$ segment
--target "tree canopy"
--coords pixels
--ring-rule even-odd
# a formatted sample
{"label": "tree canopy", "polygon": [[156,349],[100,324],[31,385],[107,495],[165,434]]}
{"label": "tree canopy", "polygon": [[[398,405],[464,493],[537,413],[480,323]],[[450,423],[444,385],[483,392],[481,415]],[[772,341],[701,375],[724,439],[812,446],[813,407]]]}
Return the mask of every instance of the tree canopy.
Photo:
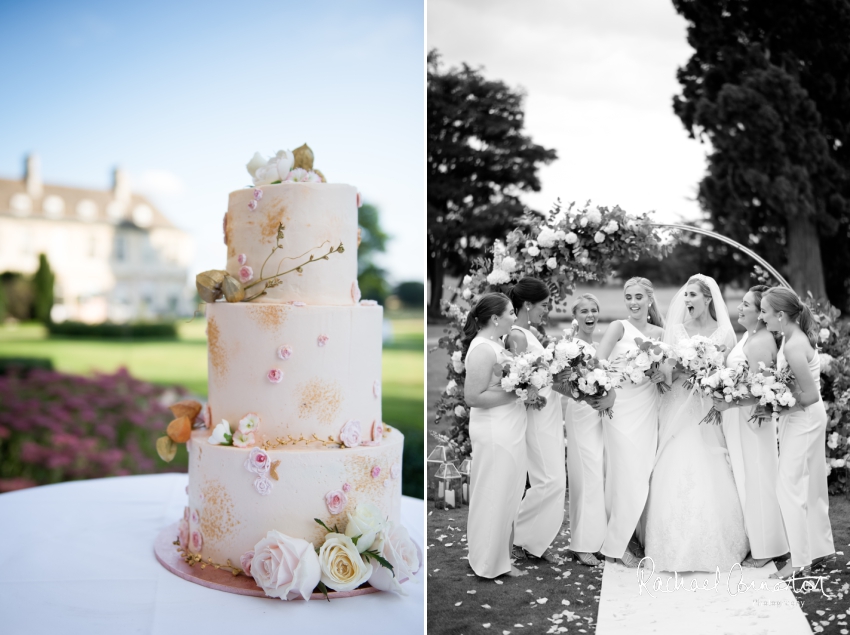
{"label": "tree canopy", "polygon": [[381,228],[379,211],[374,205],[364,204],[358,209],[358,222],[361,232],[361,242],[358,248],[358,284],[363,298],[376,300],[383,304],[390,291],[386,278],[386,271],[374,262],[374,258],[376,254],[385,252],[387,242],[391,237]]}
{"label": "tree canopy", "polygon": [[850,0],[744,0],[674,0],[675,9],[688,21],[688,40],[695,53],[677,75],[683,92],[674,98],[674,110],[692,137],[711,142],[708,172],[700,184],[698,197],[716,230],[750,246],[777,266],[783,267],[796,291],[828,296],[836,304],[847,306],[850,251],[847,238],[850,225],[850,155],[847,148],[850,123]]}
{"label": "tree canopy", "polygon": [[523,104],[524,93],[499,81],[486,79],[481,69],[474,69],[465,64],[458,68],[441,69],[438,51],[433,50],[428,53],[427,96],[427,154],[428,188],[427,200],[428,274],[431,282],[430,315],[438,315],[444,275],[465,272],[474,258],[482,255],[495,239],[504,237],[514,226],[525,210],[518,196],[522,191],[539,191],[538,167],[556,159],[556,152],[533,143],[529,136],[523,134],[524,118]]}

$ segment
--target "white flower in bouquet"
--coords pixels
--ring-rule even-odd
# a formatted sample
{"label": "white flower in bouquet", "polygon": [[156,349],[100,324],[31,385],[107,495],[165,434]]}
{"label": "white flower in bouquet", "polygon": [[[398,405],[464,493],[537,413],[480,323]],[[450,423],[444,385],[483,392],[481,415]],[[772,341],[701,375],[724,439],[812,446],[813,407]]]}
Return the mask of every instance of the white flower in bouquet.
{"label": "white flower in bouquet", "polygon": [[465,275],[462,281],[462,286],[467,286],[471,284],[472,280],[471,276],[469,275]]}
{"label": "white flower in bouquet", "polygon": [[642,371],[648,370],[652,366],[652,361],[649,356],[646,352],[640,352],[635,358],[633,363],[636,368]]}
{"label": "white flower in bouquet", "polygon": [[462,418],[466,416],[466,412],[465,408],[461,405],[457,405],[454,410],[455,415],[460,418]]}
{"label": "white flower in bouquet", "polygon": [[505,256],[500,264],[500,268],[504,271],[510,273],[515,271],[517,265],[516,261],[513,257],[509,256]]}
{"label": "white flower in bouquet", "polygon": [[487,277],[488,283],[492,285],[503,284],[510,282],[510,277],[508,273],[501,269],[494,269]]}
{"label": "white flower in bouquet", "polygon": [[462,297],[466,300],[468,300],[472,297],[472,293],[470,289],[466,288],[467,289],[464,289],[462,293]]}
{"label": "white flower in bouquet", "polygon": [[594,235],[594,239],[596,243],[602,243],[605,241],[606,235],[601,231],[599,231]]}
{"label": "white flower in bouquet", "polygon": [[570,245],[575,244],[578,240],[578,235],[571,231],[571,232],[567,233],[565,237],[565,242]]}
{"label": "white flower in bouquet", "polygon": [[840,437],[840,435],[836,432],[834,432],[828,436],[827,443],[828,447],[832,449],[837,449]]}
{"label": "white flower in bouquet", "polygon": [[556,243],[557,238],[556,237],[555,231],[548,227],[544,227],[538,235],[537,237],[537,241],[540,246],[545,248],[549,248],[553,247]]}
{"label": "white flower in bouquet", "polygon": [[631,382],[637,385],[643,383],[647,378],[643,371],[637,369],[633,369],[628,372],[628,377]]}
{"label": "white flower in bouquet", "polygon": [[455,380],[451,379],[446,386],[445,390],[446,394],[450,395],[454,395],[456,391],[457,387],[457,384]]}
{"label": "white flower in bouquet", "polygon": [[545,369],[536,371],[531,375],[530,379],[531,383],[535,388],[539,389],[544,387],[548,384],[551,376]]}
{"label": "white flower in bouquet", "polygon": [[559,229],[554,232],[556,241],[564,241],[566,237],[566,233],[562,230]]}
{"label": "white flower in bouquet", "polygon": [[838,468],[842,468],[846,466],[846,462],[844,458],[835,458],[830,461],[832,467]]}
{"label": "white flower in bouquet", "polygon": [[526,251],[527,251],[528,255],[535,257],[539,255],[540,251],[539,247],[536,244],[532,244],[527,247]]}
{"label": "white flower in bouquet", "polygon": [[603,229],[607,234],[612,234],[618,231],[619,227],[618,223],[612,219]]}
{"label": "white flower in bouquet", "polygon": [[821,342],[825,342],[829,339],[830,335],[830,330],[827,328],[822,328],[819,332],[819,338]]}
{"label": "white flower in bouquet", "polygon": [[453,368],[456,373],[462,373],[464,369],[464,363],[462,360],[462,351],[455,351],[451,357]]}
{"label": "white flower in bouquet", "polygon": [[555,345],[555,354],[557,357],[564,358],[568,360],[571,360],[581,354],[581,349],[578,343],[574,340],[562,340]]}
{"label": "white flower in bouquet", "polygon": [[557,266],[557,262],[555,258],[554,257],[550,257],[546,262],[547,267],[550,269],[555,269]]}

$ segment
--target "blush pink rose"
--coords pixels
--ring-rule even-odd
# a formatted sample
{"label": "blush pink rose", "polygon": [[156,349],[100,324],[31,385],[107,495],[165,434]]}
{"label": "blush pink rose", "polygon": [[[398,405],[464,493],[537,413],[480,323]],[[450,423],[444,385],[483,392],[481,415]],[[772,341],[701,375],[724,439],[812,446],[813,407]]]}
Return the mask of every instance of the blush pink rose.
{"label": "blush pink rose", "polygon": [[376,399],[380,398],[381,392],[381,383],[378,379],[373,382],[373,395]]}
{"label": "blush pink rose", "polygon": [[201,412],[201,418],[205,425],[208,429],[212,427],[212,420],[211,407],[208,401],[204,406]]}
{"label": "blush pink rose", "polygon": [[360,208],[362,205],[362,198],[360,192],[357,192],[356,199],[356,203],[358,208]]}
{"label": "blush pink rose", "polygon": [[346,495],[343,491],[335,490],[334,491],[328,492],[325,497],[325,502],[330,513],[335,515],[341,513],[347,504],[348,500]]}
{"label": "blush pink rose", "polygon": [[[183,519],[188,521],[189,520],[190,512],[190,508],[187,506],[184,507],[184,512]],[[188,495],[188,485],[186,488],[186,492]]]}
{"label": "blush pink rose", "polygon": [[244,265],[239,270],[239,276],[242,283],[246,283],[253,279],[253,270],[250,266]]}
{"label": "blush pink rose", "polygon": [[248,208],[253,211],[256,210],[256,209],[258,205],[256,200],[250,200],[248,204]]}
{"label": "blush pink rose", "polygon": [[350,448],[359,446],[361,443],[361,439],[362,435],[360,422],[356,420],[350,420],[345,423],[340,432],[340,442],[345,446]]}
{"label": "blush pink rose", "polygon": [[189,525],[188,520],[184,519],[180,521],[178,529],[178,539],[181,547],[185,550],[189,550]]}
{"label": "blush pink rose", "polygon": [[371,477],[373,478],[377,478],[380,474],[382,469],[378,466],[373,466],[372,470],[371,471]]}
{"label": "blush pink rose", "polygon": [[237,260],[240,265],[245,265],[247,261],[247,255],[243,253],[238,255]]}
{"label": "blush pink rose", "polygon": [[343,491],[347,493],[348,492],[351,490],[351,486],[348,482],[344,483],[342,487]]}
{"label": "blush pink rose", "polygon": [[240,558],[240,565],[246,575],[251,576],[252,562],[255,552],[252,550],[243,554]]}
{"label": "blush pink rose", "polygon": [[253,194],[254,200],[258,201],[262,199],[263,195],[263,190],[259,189],[260,188],[256,188],[253,190]]}
{"label": "blush pink rose", "polygon": [[357,280],[354,280],[352,284],[351,293],[352,298],[355,304],[359,302],[362,296],[359,287]]}
{"label": "blush pink rose", "polygon": [[281,370],[276,368],[272,368],[274,369],[269,370],[267,376],[268,380],[273,383],[280,383],[283,377],[283,374]]}
{"label": "blush pink rose", "polygon": [[191,550],[196,553],[200,553],[202,549],[203,545],[203,538],[200,530],[196,529],[191,531],[190,540]]}
{"label": "blush pink rose", "polygon": [[293,352],[292,346],[288,345],[284,345],[278,348],[277,354],[279,358],[284,360],[288,359],[292,356]]}
{"label": "blush pink rose", "polygon": [[402,525],[397,527],[390,523],[388,528],[384,532],[384,537],[378,548],[379,553],[394,567],[392,571],[381,566],[375,566],[369,579],[370,585],[383,591],[389,591],[401,594],[406,594],[402,588],[401,583],[411,578],[421,568],[422,560],[422,553],[416,544],[411,540],[407,531]]}
{"label": "blush pink rose", "polygon": [[197,526],[200,521],[199,516],[199,512],[193,508],[190,512],[189,519],[191,526]]}
{"label": "blush pink rose", "polygon": [[380,443],[382,441],[384,433],[384,427],[382,422],[375,420],[372,427],[372,441]]}
{"label": "blush pink rose", "polygon": [[260,475],[264,475],[270,470],[270,459],[266,451],[258,447],[253,447],[243,464],[243,465],[247,471]]}
{"label": "blush pink rose", "polygon": [[317,339],[317,345],[320,347],[324,347],[327,342],[329,341],[329,337],[327,335],[321,334]]}
{"label": "blush pink rose", "polygon": [[290,537],[271,529],[266,537],[254,546],[254,554],[250,567],[252,577],[268,596],[288,600],[300,597],[309,601],[313,590],[320,581],[321,571],[318,556],[311,543],[304,540]]}

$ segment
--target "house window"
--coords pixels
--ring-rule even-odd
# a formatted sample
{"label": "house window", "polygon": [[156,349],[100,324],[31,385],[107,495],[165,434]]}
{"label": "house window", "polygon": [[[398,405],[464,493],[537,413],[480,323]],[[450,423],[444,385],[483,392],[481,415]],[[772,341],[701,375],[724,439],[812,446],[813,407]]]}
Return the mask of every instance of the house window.
{"label": "house window", "polygon": [[120,262],[126,261],[126,243],[124,235],[116,235],[115,246],[115,259]]}

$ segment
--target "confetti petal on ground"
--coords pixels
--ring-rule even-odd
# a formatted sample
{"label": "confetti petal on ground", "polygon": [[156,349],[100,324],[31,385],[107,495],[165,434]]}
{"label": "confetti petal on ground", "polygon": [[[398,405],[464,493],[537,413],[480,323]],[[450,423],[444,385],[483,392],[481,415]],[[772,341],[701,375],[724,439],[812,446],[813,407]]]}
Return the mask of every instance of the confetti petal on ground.
{"label": "confetti petal on ground", "polygon": [[539,604],[545,604],[548,602],[548,598],[539,598],[535,601]]}

